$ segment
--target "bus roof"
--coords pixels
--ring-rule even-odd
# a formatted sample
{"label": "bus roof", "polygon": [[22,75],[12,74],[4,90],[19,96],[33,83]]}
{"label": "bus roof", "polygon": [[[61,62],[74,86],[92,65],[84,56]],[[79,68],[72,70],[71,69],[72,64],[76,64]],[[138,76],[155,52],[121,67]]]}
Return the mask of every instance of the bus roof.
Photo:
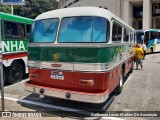
{"label": "bus roof", "polygon": [[149,31],[152,32],[160,32],[160,29],[149,29],[144,31],[145,32]]}
{"label": "bus roof", "polygon": [[144,32],[144,30],[136,30],[135,29],[136,33],[140,32]]}
{"label": "bus roof", "polygon": [[32,24],[33,20],[33,19],[23,17],[19,16],[6,13],[0,12],[0,19],[2,19],[10,21],[14,21],[22,23]]}
{"label": "bus roof", "polygon": [[57,18],[61,19],[65,17],[80,16],[95,16],[107,18],[110,22],[112,19],[116,20],[127,27],[133,30],[134,30],[133,28],[128,25],[123,21],[119,18],[109,11],[103,8],[93,7],[73,7],[71,8],[66,8],[54,10],[46,12],[40,15],[35,18],[35,21],[38,20],[44,19]]}

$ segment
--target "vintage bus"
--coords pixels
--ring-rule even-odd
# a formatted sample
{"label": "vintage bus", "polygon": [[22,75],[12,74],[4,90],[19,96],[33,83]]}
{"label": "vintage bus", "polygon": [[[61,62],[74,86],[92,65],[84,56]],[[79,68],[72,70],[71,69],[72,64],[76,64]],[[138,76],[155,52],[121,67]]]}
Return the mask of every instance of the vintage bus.
{"label": "vintage bus", "polygon": [[27,45],[28,41],[27,39],[27,35],[29,35],[31,29],[31,25],[33,22],[33,20],[31,19],[26,18],[1,12],[0,13],[0,44],[2,47],[2,59],[3,65],[4,79],[4,83],[6,82],[10,84],[16,83],[16,82],[20,81],[25,73],[28,73],[27,62]]}
{"label": "vintage bus", "polygon": [[94,7],[76,7],[74,8],[68,8],[55,10],[44,13],[38,16],[34,21],[32,28],[31,37],[28,48],[29,52],[28,60],[29,74],[30,80],[25,83],[25,90],[33,93],[64,99],[75,101],[91,103],[97,104],[106,101],[109,96],[113,91],[117,93],[121,92],[126,74],[133,70],[133,62],[134,52],[132,51],[132,47],[134,43],[134,29],[129,26],[124,22],[120,19],[107,10],[102,8]]}
{"label": "vintage bus", "polygon": [[144,33],[144,42],[145,42],[147,47],[147,51],[145,52],[149,53],[160,52],[160,30],[156,29],[148,29],[150,30],[145,30]]}

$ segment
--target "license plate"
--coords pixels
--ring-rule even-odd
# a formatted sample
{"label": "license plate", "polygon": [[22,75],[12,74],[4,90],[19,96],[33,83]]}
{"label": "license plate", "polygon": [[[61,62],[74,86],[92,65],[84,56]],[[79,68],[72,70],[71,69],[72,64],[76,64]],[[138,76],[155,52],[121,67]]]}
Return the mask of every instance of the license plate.
{"label": "license plate", "polygon": [[51,74],[51,79],[64,80],[64,78],[63,74]]}

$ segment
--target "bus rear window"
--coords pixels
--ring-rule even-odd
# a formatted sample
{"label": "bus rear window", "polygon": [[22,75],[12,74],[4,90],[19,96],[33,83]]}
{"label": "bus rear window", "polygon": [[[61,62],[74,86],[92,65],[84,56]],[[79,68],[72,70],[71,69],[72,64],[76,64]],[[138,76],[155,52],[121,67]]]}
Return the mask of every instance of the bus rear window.
{"label": "bus rear window", "polygon": [[43,20],[35,21],[32,26],[32,29],[31,42],[35,42],[39,43],[44,42],[53,42],[55,41],[58,27],[59,19],[45,19],[47,20]]}
{"label": "bus rear window", "polygon": [[106,42],[109,34],[107,34],[109,30],[109,23],[107,19],[100,17],[91,17],[77,16],[79,17],[75,17],[63,18],[62,20],[60,29],[59,33],[58,42],[70,43],[85,42]]}

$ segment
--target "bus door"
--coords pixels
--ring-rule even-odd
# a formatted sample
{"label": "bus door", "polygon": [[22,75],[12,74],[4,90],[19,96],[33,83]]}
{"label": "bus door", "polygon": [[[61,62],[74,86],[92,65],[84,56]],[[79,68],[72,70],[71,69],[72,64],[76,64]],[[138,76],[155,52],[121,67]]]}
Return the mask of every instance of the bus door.
{"label": "bus door", "polygon": [[155,42],[155,52],[159,52],[160,50],[160,30],[159,32],[158,30],[157,35]]}
{"label": "bus door", "polygon": [[147,43],[146,44],[148,50],[149,39],[150,41],[150,33],[151,32],[147,31],[145,33],[145,38],[144,39],[146,40],[143,40]]}
{"label": "bus door", "polygon": [[144,40],[146,44],[147,49],[147,53],[151,53],[149,52],[153,51],[154,41],[155,40],[151,38],[153,38],[153,36],[150,31],[146,31],[145,34],[145,40]]}

